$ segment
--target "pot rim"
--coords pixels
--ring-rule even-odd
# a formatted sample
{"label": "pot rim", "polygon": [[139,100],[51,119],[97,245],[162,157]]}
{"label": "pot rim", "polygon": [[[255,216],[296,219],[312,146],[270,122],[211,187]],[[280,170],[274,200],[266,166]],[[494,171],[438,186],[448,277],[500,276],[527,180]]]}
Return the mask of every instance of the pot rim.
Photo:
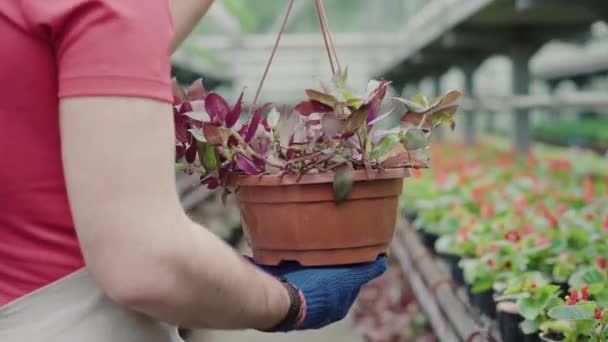
{"label": "pot rim", "polygon": [[[238,175],[231,178],[229,183],[239,186],[278,186],[299,185],[312,184],[333,183],[336,172],[330,171],[328,172],[313,174],[305,174],[301,176],[295,175],[285,175],[281,176],[277,175]],[[403,167],[398,168],[392,168],[383,170],[377,169],[372,169],[369,173],[364,169],[353,171],[353,179],[355,182],[379,180],[397,179],[409,177],[410,173],[409,168]]]}

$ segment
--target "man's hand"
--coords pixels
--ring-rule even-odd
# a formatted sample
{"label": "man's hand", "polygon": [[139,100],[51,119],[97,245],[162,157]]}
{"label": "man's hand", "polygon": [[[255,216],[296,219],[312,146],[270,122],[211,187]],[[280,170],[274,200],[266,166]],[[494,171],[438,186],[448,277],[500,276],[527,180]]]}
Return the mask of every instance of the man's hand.
{"label": "man's hand", "polygon": [[380,257],[374,262],[351,265],[324,267],[303,267],[294,263],[271,267],[265,266],[259,266],[272,275],[283,278],[300,291],[303,298],[304,314],[295,321],[292,326],[284,327],[278,330],[297,330],[318,329],[340,320],[345,317],[359,293],[361,287],[368,282],[384,273],[387,267],[386,257]]}

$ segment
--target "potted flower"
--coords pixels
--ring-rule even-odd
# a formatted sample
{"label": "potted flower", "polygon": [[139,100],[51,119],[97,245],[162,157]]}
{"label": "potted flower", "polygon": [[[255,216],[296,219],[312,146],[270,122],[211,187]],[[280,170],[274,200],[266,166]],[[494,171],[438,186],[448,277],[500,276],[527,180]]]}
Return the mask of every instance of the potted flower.
{"label": "potted flower", "polygon": [[[344,264],[369,261],[386,252],[393,235],[403,181],[410,168],[428,167],[428,158],[425,154],[433,129],[444,124],[454,127],[453,116],[458,107],[455,103],[463,94],[453,91],[431,101],[421,95],[410,99],[386,97],[389,81],[372,81],[364,92],[358,93],[349,88],[346,82],[346,72],[338,72],[322,90],[306,89],[307,98],[292,108],[267,104],[256,106],[241,120],[243,93],[232,107],[218,93],[208,93],[199,80],[185,90],[176,85],[174,107],[177,159],[179,167],[187,172],[200,174],[201,183],[212,189],[223,187],[225,194],[235,193],[238,201],[244,230],[257,262],[273,265],[285,260],[294,260],[304,265]],[[399,124],[389,129],[379,129],[376,125],[400,107],[404,108]],[[383,111],[384,103],[394,103],[391,110]]]}

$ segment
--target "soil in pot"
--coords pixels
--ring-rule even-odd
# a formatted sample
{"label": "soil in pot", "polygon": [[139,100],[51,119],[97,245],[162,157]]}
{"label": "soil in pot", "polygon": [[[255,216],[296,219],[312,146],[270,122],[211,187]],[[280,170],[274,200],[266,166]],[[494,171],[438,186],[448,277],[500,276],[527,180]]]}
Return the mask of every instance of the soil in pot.
{"label": "soil in pot", "polygon": [[519,327],[519,324],[524,320],[522,316],[518,314],[516,303],[508,301],[500,302],[496,305],[496,321],[501,338],[503,342],[537,342],[541,341],[538,334],[531,334],[527,335],[523,333]]}
{"label": "soil in pot", "polygon": [[460,256],[454,254],[441,253],[437,254],[448,264],[453,281],[458,285],[461,286],[464,284],[464,276],[462,268],[458,264],[461,258]]}
{"label": "soil in pot", "polygon": [[398,214],[399,196],[402,191],[403,179],[409,174],[407,169],[390,169],[383,171],[373,170],[368,173],[364,170],[358,170],[353,173],[354,184],[346,200],[340,203],[335,203],[333,187],[334,173],[328,173],[304,175],[300,179],[296,176],[239,176],[233,182],[239,187],[237,195],[241,213],[241,218],[245,235],[251,246],[256,262],[267,265],[276,265],[283,261],[296,261],[302,265],[315,266],[349,264],[373,261],[380,255],[385,254],[392,239]]}

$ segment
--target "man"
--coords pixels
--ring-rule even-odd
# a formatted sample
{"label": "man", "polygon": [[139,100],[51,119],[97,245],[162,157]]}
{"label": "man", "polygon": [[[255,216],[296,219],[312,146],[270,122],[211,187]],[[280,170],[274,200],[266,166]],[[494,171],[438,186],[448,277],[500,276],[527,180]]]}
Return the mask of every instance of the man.
{"label": "man", "polygon": [[0,5],[0,42],[4,50],[0,57],[0,223],[0,340],[4,342],[46,341],[73,341],[160,342],[180,340],[174,325],[196,328],[240,329],[250,328],[265,331],[284,331],[319,328],[345,317],[362,284],[383,273],[387,265],[384,257],[373,263],[345,267],[303,268],[294,265],[261,269],[240,256],[208,231],[187,219],[177,197],[174,176],[174,137],[172,117],[169,56],[211,5],[211,0],[174,0],[172,9],[168,0],[1,0]]}

